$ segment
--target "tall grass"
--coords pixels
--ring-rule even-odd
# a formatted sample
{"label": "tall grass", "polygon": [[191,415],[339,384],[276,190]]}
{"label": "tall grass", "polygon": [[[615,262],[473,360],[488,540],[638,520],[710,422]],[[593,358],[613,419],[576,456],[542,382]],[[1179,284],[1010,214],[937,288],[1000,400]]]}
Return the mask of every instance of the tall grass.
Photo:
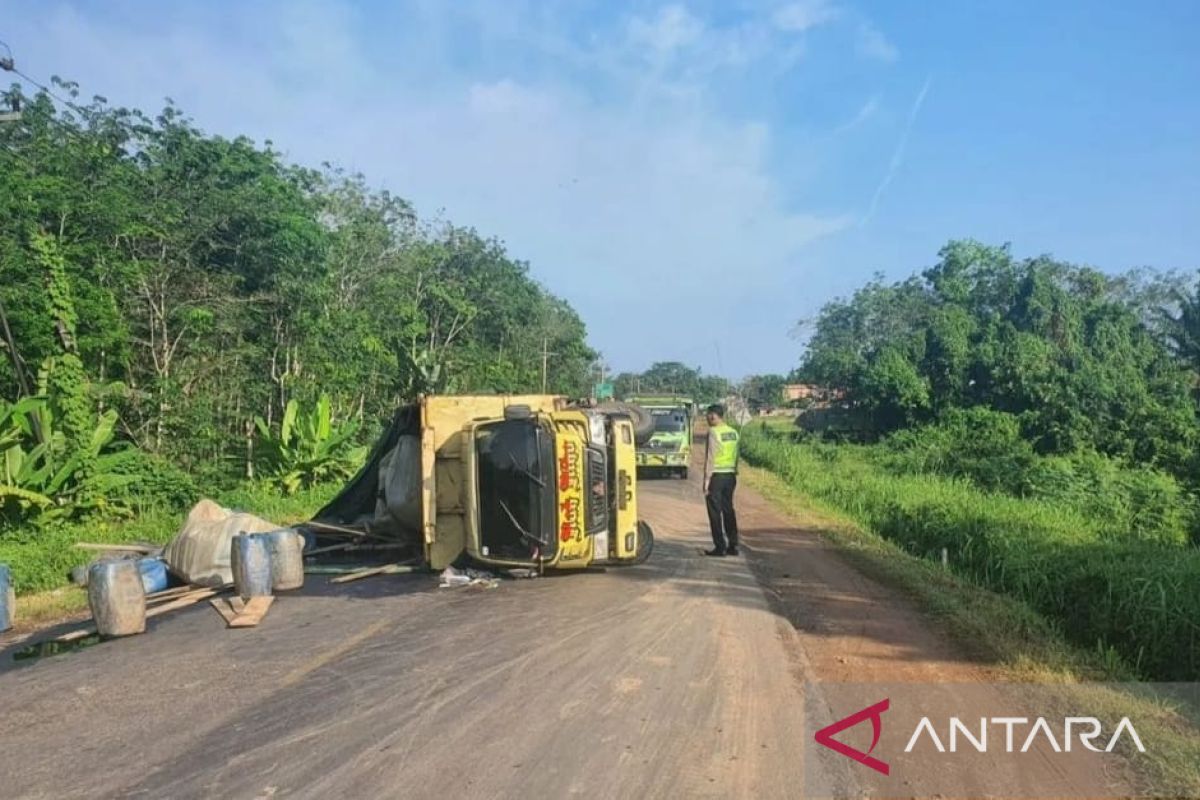
{"label": "tall grass", "polygon": [[1189,542],[1197,521],[1195,501],[1173,476],[1150,467],[1128,463],[1094,452],[1079,452],[1066,456],[1040,456],[1023,436],[1019,416],[983,408],[950,410],[938,423],[902,430],[889,437],[881,446],[861,450],[894,472],[932,474],[967,479],[977,487],[1018,497],[1047,501],[1056,507],[1070,509],[1087,517],[1102,534],[1117,539],[1134,538],[1181,545]]}
{"label": "tall grass", "polygon": [[1159,680],[1194,680],[1200,677],[1200,549],[1133,537],[1115,538],[1108,526],[1071,507],[1037,499],[1024,499],[983,491],[964,480],[936,476],[894,474],[875,462],[862,448],[800,443],[783,434],[751,424],[743,429],[743,450],[748,461],[774,471],[804,493],[835,506],[864,525],[915,554],[939,559],[945,547],[953,569],[986,587],[1023,600],[1059,626],[1064,636],[1080,645],[1116,652],[1142,675]]}

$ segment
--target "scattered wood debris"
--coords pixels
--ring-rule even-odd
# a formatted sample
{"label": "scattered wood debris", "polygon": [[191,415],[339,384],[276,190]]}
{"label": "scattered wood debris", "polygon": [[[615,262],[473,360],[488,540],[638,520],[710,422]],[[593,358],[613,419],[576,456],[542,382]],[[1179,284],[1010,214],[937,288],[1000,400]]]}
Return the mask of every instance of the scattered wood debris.
{"label": "scattered wood debris", "polygon": [[257,626],[271,606],[274,600],[274,596],[257,596],[244,601],[241,597],[211,599],[210,603],[213,607],[222,617],[230,628],[252,627]]}
{"label": "scattered wood debris", "polygon": [[379,575],[410,573],[424,570],[420,567],[407,563],[399,562],[359,570],[347,573],[331,579],[329,583],[346,583],[368,577]]}
{"label": "scattered wood debris", "polygon": [[117,552],[129,552],[147,554],[151,554],[160,551],[162,547],[158,546],[131,544],[117,544],[95,543],[79,542],[74,544],[75,548],[90,550]]}
{"label": "scattered wood debris", "polygon": [[144,615],[148,618],[191,605],[220,593],[225,589],[211,588],[202,588],[182,595],[174,599],[147,609]]}

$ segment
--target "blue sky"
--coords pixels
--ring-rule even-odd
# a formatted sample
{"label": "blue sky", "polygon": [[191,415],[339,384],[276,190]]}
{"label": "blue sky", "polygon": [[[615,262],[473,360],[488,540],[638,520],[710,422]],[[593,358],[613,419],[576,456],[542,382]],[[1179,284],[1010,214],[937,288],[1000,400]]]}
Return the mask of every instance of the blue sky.
{"label": "blue sky", "polygon": [[0,32],[25,72],[44,79],[59,73],[116,103],[155,109],[170,95],[208,131],[271,140],[294,161],[314,165],[327,160],[365,173],[371,182],[408,197],[427,218],[441,216],[503,239],[545,285],[571,302],[587,321],[592,340],[615,370],[643,368],[654,360],[679,360],[731,376],[791,369],[802,351],[794,324],[880,272],[897,279],[935,262],[938,249],[952,237],[1011,243],[1019,255],[1049,254],[1113,271],[1140,266],[1194,270],[1200,262],[1200,2],[843,2],[836,0],[700,0],[696,2],[485,2],[481,0],[190,2],[75,2],[0,0]]}

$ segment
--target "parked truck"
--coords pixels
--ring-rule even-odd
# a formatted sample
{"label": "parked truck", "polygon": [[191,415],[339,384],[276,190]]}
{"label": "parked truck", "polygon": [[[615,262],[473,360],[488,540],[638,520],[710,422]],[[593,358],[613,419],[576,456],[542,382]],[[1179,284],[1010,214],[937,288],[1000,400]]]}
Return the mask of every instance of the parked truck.
{"label": "parked truck", "polygon": [[615,403],[590,405],[554,395],[426,396],[398,411],[361,472],[314,519],[313,525],[360,531],[367,537],[411,544],[414,555],[436,570],[466,560],[483,566],[577,569],[599,564],[631,565],[647,560],[653,547],[653,531],[637,514],[636,442],[652,433],[650,417],[637,408]]}
{"label": "parked truck", "polygon": [[691,398],[677,395],[640,395],[627,399],[630,403],[648,411],[654,421],[653,434],[637,447],[637,464],[642,474],[678,475],[686,480],[691,457],[695,403]]}

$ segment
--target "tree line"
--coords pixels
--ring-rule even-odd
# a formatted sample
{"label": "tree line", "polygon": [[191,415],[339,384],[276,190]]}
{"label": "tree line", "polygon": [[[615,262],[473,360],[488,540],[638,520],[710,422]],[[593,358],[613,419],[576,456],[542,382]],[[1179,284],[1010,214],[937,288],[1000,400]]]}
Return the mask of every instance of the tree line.
{"label": "tree line", "polygon": [[700,404],[716,402],[728,396],[733,390],[733,385],[723,377],[704,374],[701,368],[687,366],[679,361],[654,362],[649,368],[641,372],[621,372],[613,378],[614,395],[619,398],[630,398],[640,395],[671,394],[689,397]]}
{"label": "tree line", "polygon": [[994,423],[998,430],[1014,430],[1041,455],[1096,453],[1128,463],[1163,469],[1194,487],[1197,482],[1197,389],[1200,370],[1200,307],[1195,282],[1187,276],[1143,270],[1115,275],[1045,257],[1015,259],[1009,247],[988,246],[972,241],[953,241],[940,251],[938,264],[908,279],[888,284],[878,277],[847,298],[830,302],[810,322],[812,336],[795,378],[843,390],[847,401],[839,410],[843,429],[868,440],[961,417],[962,411],[974,411],[974,427]]}
{"label": "tree line", "polygon": [[[19,121],[0,123],[0,375],[0,443],[21,439],[25,457],[44,443],[62,464],[102,419],[112,419],[112,447],[124,444],[204,479],[229,480],[253,471],[256,441],[264,431],[278,433],[288,407],[316,408],[334,421],[370,425],[419,392],[541,390],[586,393],[596,353],[587,344],[585,326],[571,306],[542,287],[500,242],[453,223],[420,219],[409,202],[327,164],[319,170],[289,164],[271,144],[205,134],[172,103],[154,117],[97,99],[80,106],[75,85],[59,81],[56,88],[77,100],[60,105],[44,92],[26,97],[15,84],[7,95],[23,109]],[[53,443],[37,420],[46,413],[63,428]],[[43,406],[13,408],[28,398],[40,398]],[[6,470],[4,484],[15,485],[14,470]]]}

